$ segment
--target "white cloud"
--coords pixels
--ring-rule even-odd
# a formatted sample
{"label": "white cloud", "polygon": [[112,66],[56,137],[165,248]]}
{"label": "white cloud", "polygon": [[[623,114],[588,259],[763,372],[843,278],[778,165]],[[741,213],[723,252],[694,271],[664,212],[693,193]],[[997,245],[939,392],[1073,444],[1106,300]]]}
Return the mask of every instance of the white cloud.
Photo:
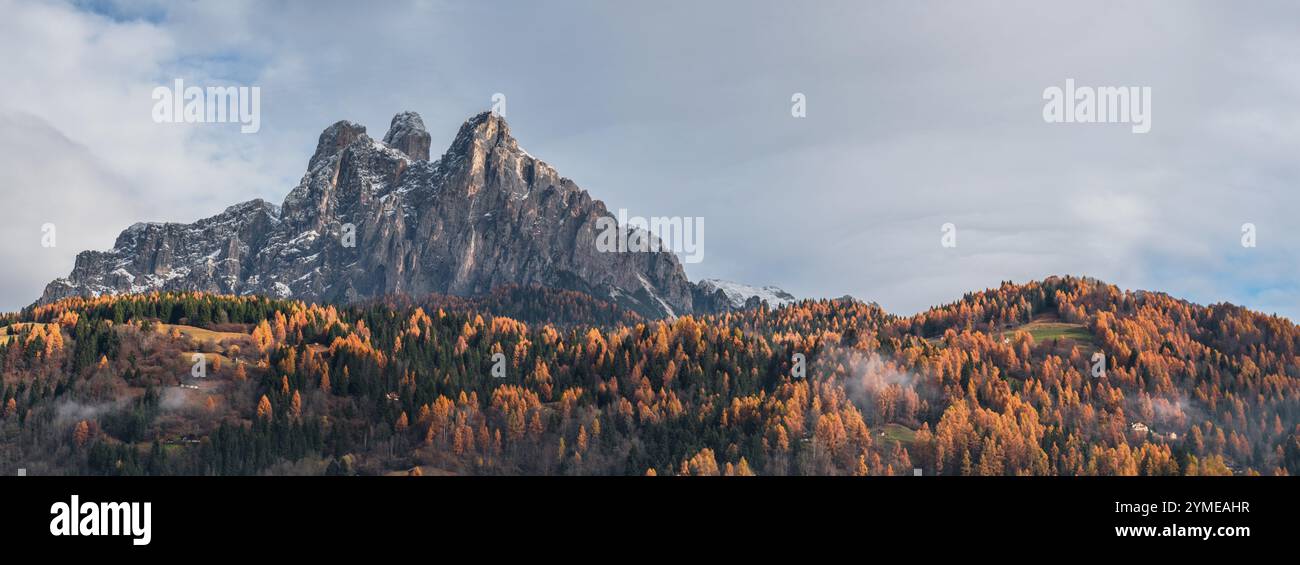
{"label": "white cloud", "polygon": [[[176,64],[177,42],[173,30],[143,21],[118,21],[58,3],[3,0],[0,4],[0,43],[7,56],[0,60],[0,76],[5,77],[5,88],[0,89],[0,145],[0,170],[5,170],[5,205],[0,212],[6,244],[0,251],[0,262],[24,267],[5,269],[0,277],[0,306],[8,311],[35,301],[46,283],[70,272],[77,251],[109,248],[120,230],[139,220],[193,221],[247,198],[271,184],[265,165],[272,156],[252,151],[257,139],[213,130],[222,126],[153,123],[151,89],[178,76],[206,79],[202,71]],[[56,224],[57,248],[42,248],[40,226],[47,220]]]}

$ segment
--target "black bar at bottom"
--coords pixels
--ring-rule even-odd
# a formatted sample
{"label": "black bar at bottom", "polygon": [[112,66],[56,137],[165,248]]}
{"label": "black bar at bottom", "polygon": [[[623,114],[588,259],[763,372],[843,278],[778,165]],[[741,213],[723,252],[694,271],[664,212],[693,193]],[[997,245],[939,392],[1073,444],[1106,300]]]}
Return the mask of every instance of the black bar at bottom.
{"label": "black bar at bottom", "polygon": [[[654,555],[693,554],[701,542],[716,551],[750,551],[762,555],[816,542],[820,550],[867,550],[875,544],[904,544],[934,554],[994,547],[1067,547],[1089,552],[1110,549],[1151,550],[1160,555],[1286,548],[1296,533],[1297,479],[1281,477],[1173,478],[883,477],[879,478],[407,477],[6,477],[0,480],[4,500],[3,537],[26,548],[102,555],[175,557],[174,549],[212,556],[330,555],[339,551],[383,548],[385,554],[423,556],[465,544],[499,557],[512,551],[524,556],[573,544],[580,552],[621,551]],[[74,534],[56,517],[75,495],[85,521],[85,503],[149,503],[148,545],[132,543],[144,536]]]}

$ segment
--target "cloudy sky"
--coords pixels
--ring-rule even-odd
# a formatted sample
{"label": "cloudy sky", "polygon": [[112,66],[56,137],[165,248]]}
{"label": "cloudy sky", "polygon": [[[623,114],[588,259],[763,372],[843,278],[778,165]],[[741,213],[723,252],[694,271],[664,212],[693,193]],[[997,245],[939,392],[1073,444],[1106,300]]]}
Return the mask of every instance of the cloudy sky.
{"label": "cloudy sky", "polygon": [[[286,2],[61,2],[0,0],[0,188],[5,196],[0,211],[0,310],[31,304],[49,280],[68,274],[78,250],[110,248],[119,230],[137,221],[193,221],[254,197],[279,202],[302,175],[321,129],[340,118],[361,122],[378,138],[398,110],[421,112],[439,154],[466,117],[490,107],[494,92],[507,95],[507,118],[520,144],[614,208],[627,208],[632,215],[705,217],[705,261],[687,266],[687,276],[779,285],[801,297],[856,295],[902,314],[958,299],[966,291],[1060,274],[1087,274],[1127,288],[1160,290],[1201,303],[1227,301],[1300,320],[1300,27],[1300,5],[1293,2],[1117,2],[759,1],[555,2],[439,1],[364,3]],[[237,125],[156,124],[151,118],[152,89],[179,79],[198,86],[253,85],[261,87],[261,131],[242,135]],[[1151,132],[1137,135],[1123,124],[1050,124],[1043,121],[1043,90],[1069,78],[1083,86],[1143,86],[1152,88]],[[945,222],[957,226],[957,248],[939,245]],[[791,95],[806,95],[807,117],[791,117]],[[1241,226],[1257,226],[1257,248],[1241,246]],[[41,226],[56,225],[57,246],[43,248]]]}

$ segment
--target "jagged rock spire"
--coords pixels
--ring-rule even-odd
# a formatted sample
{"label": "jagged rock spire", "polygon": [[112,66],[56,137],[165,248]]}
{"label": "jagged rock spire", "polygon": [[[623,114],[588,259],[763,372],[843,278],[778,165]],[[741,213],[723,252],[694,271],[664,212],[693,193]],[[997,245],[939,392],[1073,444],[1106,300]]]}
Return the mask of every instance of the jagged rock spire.
{"label": "jagged rock spire", "polygon": [[345,120],[341,120],[328,127],[320,134],[317,147],[309,163],[309,171],[315,169],[319,163],[333,155],[349,145],[358,137],[366,133],[365,126]]}
{"label": "jagged rock spire", "polygon": [[496,146],[503,146],[512,151],[518,151],[518,144],[511,135],[509,127],[505,119],[491,112],[483,112],[470,118],[463,123],[448,151],[452,154],[471,154],[475,148],[486,148]]}
{"label": "jagged rock spire", "polygon": [[428,160],[430,156],[431,137],[418,113],[407,111],[395,115],[391,122],[390,127],[383,139],[384,143],[404,153],[412,159],[417,160]]}

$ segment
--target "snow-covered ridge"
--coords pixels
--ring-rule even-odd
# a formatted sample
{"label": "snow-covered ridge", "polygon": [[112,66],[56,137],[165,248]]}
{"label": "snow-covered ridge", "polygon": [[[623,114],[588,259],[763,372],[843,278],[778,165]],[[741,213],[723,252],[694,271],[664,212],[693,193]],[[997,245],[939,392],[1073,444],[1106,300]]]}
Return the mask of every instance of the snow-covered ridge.
{"label": "snow-covered ridge", "polygon": [[792,294],[776,286],[767,286],[759,287],[718,279],[705,279],[696,284],[707,293],[712,293],[717,290],[721,290],[733,308],[742,308],[751,297],[757,297],[774,308],[798,301]]}

